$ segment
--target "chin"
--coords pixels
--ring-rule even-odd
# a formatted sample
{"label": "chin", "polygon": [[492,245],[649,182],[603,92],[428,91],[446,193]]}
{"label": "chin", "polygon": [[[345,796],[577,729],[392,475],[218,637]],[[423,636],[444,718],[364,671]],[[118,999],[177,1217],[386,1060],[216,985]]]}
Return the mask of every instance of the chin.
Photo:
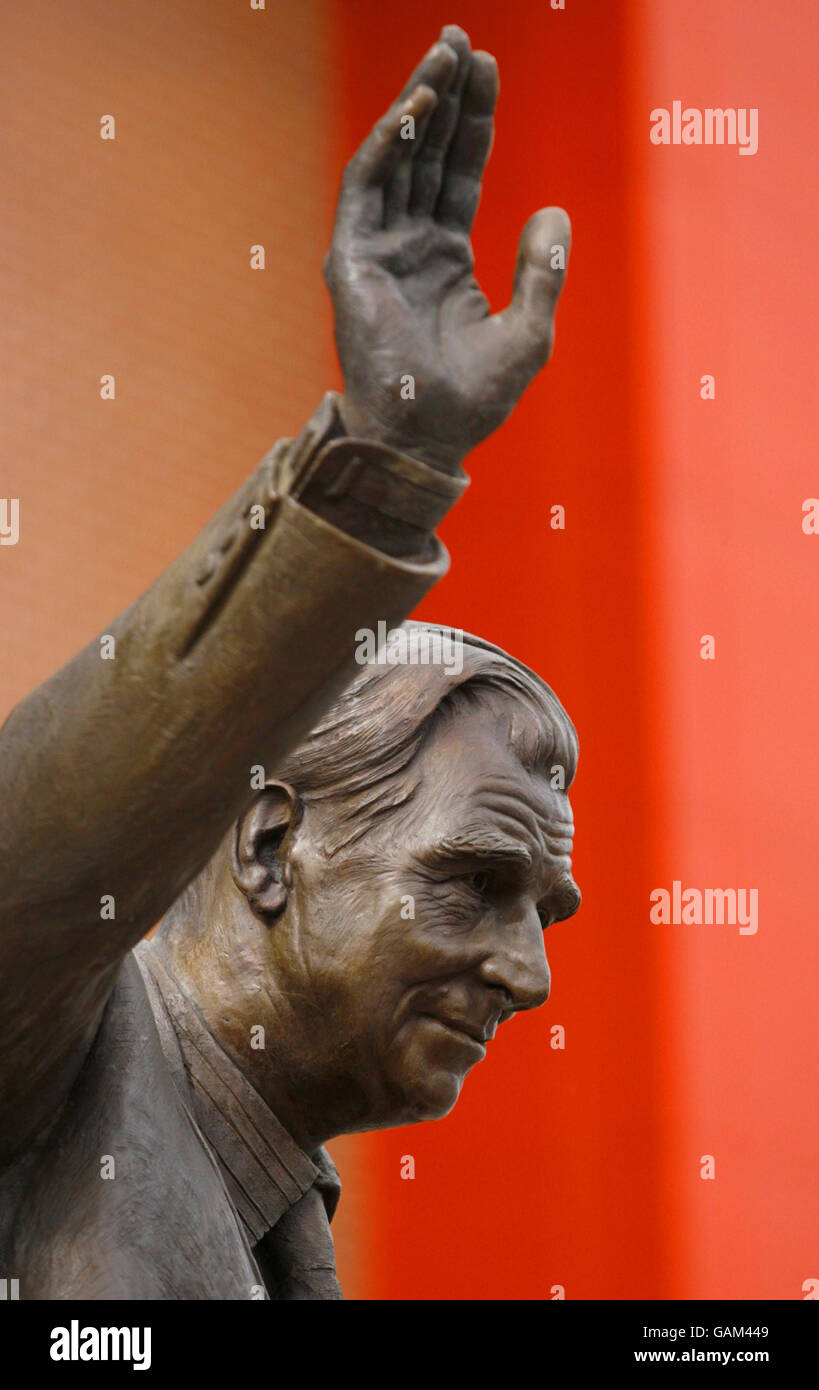
{"label": "chin", "polygon": [[401,1118],[394,1120],[393,1124],[409,1124],[441,1119],[451,1112],[459,1098],[464,1078],[450,1072],[440,1071],[429,1073],[422,1078],[413,1078],[412,1084],[404,1087],[404,1101]]}

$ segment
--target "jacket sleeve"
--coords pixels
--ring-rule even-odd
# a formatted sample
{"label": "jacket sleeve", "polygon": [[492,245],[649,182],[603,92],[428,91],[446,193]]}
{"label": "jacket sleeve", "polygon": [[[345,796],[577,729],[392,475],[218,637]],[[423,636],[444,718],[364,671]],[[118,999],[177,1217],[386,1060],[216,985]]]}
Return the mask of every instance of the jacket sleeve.
{"label": "jacket sleeve", "polygon": [[448,567],[446,552],[433,535],[418,559],[393,557],[341,530],[281,490],[282,465],[293,445],[281,442],[171,567],[96,640],[15,708],[0,733],[0,1104],[14,1149],[42,1124],[65,1094],[89,1048],[121,961],[205,864],[229,826],[251,800],[251,767],[272,767],[299,741],[355,672],[355,630],[400,623]]}

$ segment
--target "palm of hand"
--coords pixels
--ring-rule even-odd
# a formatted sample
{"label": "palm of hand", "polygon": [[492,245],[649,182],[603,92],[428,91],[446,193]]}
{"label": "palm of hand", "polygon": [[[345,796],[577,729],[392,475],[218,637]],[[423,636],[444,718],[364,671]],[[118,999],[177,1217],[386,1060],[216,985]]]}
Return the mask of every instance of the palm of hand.
{"label": "palm of hand", "polygon": [[[444,30],[449,41],[432,48],[402,94],[347,167],[326,273],[335,305],[337,345],[345,380],[345,414],[350,432],[380,439],[450,471],[471,448],[501,424],[550,352],[554,308],[564,274],[549,263],[555,237],[566,247],[569,221],[557,208],[536,215],[527,225],[521,243],[515,296],[508,310],[493,316],[475,277],[469,233],[479,197],[482,170],[490,148],[497,81],[494,61],[486,54],[473,54],[461,30]],[[415,140],[401,140],[401,122],[409,112],[416,123]]]}

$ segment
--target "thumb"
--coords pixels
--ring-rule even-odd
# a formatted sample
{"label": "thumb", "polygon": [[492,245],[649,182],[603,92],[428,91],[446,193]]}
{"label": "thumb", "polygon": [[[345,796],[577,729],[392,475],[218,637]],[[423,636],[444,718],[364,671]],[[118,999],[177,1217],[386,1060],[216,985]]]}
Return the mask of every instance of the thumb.
{"label": "thumb", "polygon": [[535,213],[526,224],[520,237],[512,301],[503,316],[518,342],[521,350],[536,366],[541,366],[548,360],[553,342],[555,309],[565,278],[571,240],[570,220],[562,208],[550,207]]}

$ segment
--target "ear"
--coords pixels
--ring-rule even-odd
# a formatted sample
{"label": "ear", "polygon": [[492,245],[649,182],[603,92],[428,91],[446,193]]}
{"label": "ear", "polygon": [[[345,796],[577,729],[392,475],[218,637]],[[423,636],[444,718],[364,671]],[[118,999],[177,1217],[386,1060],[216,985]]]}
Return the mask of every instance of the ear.
{"label": "ear", "polygon": [[287,861],[287,848],[284,843],[289,832],[296,827],[301,819],[303,808],[296,792],[290,785],[278,781],[266,784],[243,817],[237,822],[232,849],[232,874],[235,884],[246,898],[253,912],[270,926],[281,915],[287,904],[288,889],[292,883],[292,871]]}

